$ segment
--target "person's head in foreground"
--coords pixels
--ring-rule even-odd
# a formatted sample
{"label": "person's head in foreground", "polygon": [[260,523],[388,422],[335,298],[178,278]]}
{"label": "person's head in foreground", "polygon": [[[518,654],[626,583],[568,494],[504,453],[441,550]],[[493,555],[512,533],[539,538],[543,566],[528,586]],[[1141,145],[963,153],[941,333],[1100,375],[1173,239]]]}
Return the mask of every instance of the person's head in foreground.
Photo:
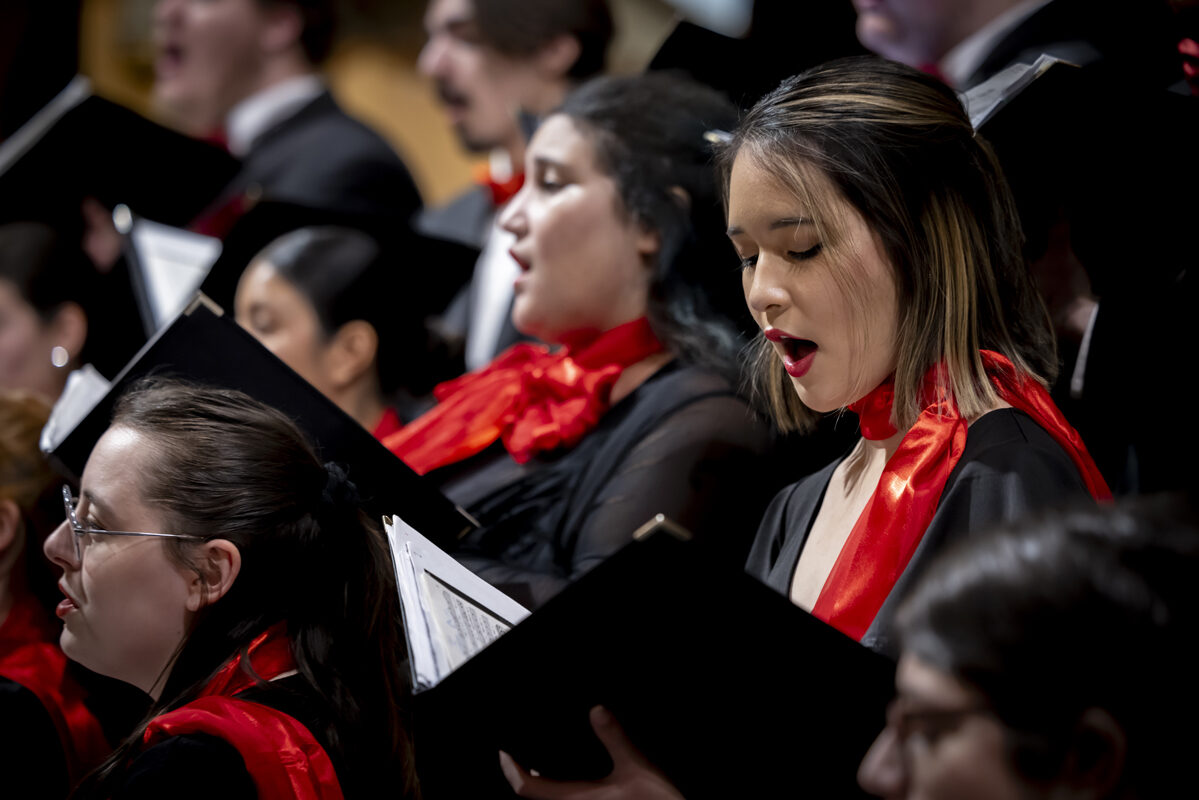
{"label": "person's head in foreground", "polygon": [[44,544],[47,556],[63,570],[62,648],[70,658],[95,671],[135,685],[154,698],[151,714],[91,778],[104,790],[118,784],[151,718],[193,702],[225,664],[265,633],[278,630],[285,638],[303,691],[322,723],[312,734],[323,741],[346,789],[383,779],[403,785],[408,743],[399,719],[403,697],[396,660],[395,597],[386,549],[378,531],[366,523],[343,471],[322,465],[297,427],[282,414],[238,392],[157,380],[135,386],[116,405],[111,425],[97,442],[83,471],[78,500],[65,492],[72,513]]}
{"label": "person's head in foreground", "polygon": [[750,110],[721,157],[727,195],[728,232],[742,260],[745,298],[761,330],[758,367],[760,387],[783,429],[806,429],[818,414],[843,409],[894,375],[893,423],[901,432],[911,426],[920,410],[921,383],[934,365],[943,365],[939,383],[949,390],[963,417],[973,419],[1000,404],[978,351],[985,348],[1007,357],[1019,372],[1048,383],[1056,373],[1056,354],[1048,318],[1021,254],[1021,231],[1012,199],[990,147],[975,133],[953,90],[914,69],[872,57],[836,60],[789,79]]}
{"label": "person's head in foreground", "polygon": [[1159,510],[1106,508],[1064,514],[968,543],[939,560],[904,603],[899,620],[903,648],[897,676],[898,696],[888,714],[888,724],[864,760],[858,776],[864,788],[879,796],[918,798],[1176,798],[1189,779],[1185,772],[1196,738],[1188,722],[1199,710],[1189,646],[1199,615],[1192,581],[1199,564],[1199,529]]}
{"label": "person's head in foreground", "polygon": [[511,252],[520,267],[511,319],[519,331],[550,343],[569,343],[645,316],[667,350],[697,363],[721,366],[732,362],[740,342],[734,277],[728,267],[733,255],[719,237],[721,212],[712,167],[713,139],[725,134],[735,120],[735,108],[718,93],[686,79],[661,73],[634,77],[597,79],[577,89],[539,128],[526,151],[526,183],[501,214],[500,224],[517,237]]}

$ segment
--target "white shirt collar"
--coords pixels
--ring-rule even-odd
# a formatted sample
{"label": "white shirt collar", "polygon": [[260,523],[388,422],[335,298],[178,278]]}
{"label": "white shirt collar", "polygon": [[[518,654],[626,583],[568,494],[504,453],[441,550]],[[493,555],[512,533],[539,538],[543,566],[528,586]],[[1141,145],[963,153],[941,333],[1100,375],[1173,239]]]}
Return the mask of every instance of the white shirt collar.
{"label": "white shirt collar", "polygon": [[937,65],[950,86],[962,88],[967,80],[982,64],[1002,38],[1052,0],[1025,0],[1010,8],[950,49]]}
{"label": "white shirt collar", "polygon": [[255,139],[274,125],[292,115],[323,92],[325,87],[320,77],[316,75],[304,75],[291,78],[261,91],[239,102],[229,113],[226,119],[226,133],[228,148],[233,155],[243,157],[249,152]]}

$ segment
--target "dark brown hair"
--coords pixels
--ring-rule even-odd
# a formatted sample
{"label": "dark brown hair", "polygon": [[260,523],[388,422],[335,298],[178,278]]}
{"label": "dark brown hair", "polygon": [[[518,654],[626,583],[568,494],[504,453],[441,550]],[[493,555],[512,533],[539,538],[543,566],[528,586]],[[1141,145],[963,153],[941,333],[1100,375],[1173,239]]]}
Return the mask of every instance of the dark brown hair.
{"label": "dark brown hair", "polygon": [[1180,502],[1157,499],[1119,506],[1066,511],[967,541],[941,555],[904,601],[896,618],[902,650],[978,689],[1006,730],[1014,768],[1031,782],[1052,782],[1072,754],[1086,759],[1087,744],[1078,722],[1089,708],[1109,713],[1127,738],[1123,787],[1137,798],[1174,797],[1187,780],[1196,737],[1188,731],[1199,710],[1190,651],[1199,617],[1199,602],[1192,587],[1199,564],[1199,534],[1193,510]]}
{"label": "dark brown hair", "polygon": [[754,327],[740,295],[734,251],[723,233],[722,212],[714,167],[714,141],[726,135],[737,119],[736,107],[721,94],[682,75],[656,72],[638,76],[596,78],[572,91],[557,112],[565,115],[592,144],[598,168],[614,179],[622,203],[619,211],[659,237],[660,245],[651,273],[648,317],[657,335],[675,355],[733,377],[738,376],[738,356],[745,343],[744,333]]}
{"label": "dark brown hair", "polygon": [[[207,388],[153,378],[132,388],[116,405],[112,425],[132,430],[144,437],[153,468],[142,474],[141,500],[161,511],[173,532],[233,542],[241,553],[241,571],[226,595],[202,609],[177,655],[159,700],[137,730],[96,773],[102,791],[135,750],[146,721],[186,704],[222,665],[273,624],[285,621],[299,673],[324,706],[325,729],[317,732],[328,745],[335,764],[348,768],[338,776],[348,796],[375,786],[391,786],[399,793],[415,793],[410,744],[402,716],[407,703],[399,666],[398,602],[389,555],[379,529],[367,521],[341,471],[323,466],[297,427],[285,415],[236,391]],[[192,543],[172,538],[164,543],[171,558],[190,569]]]}
{"label": "dark brown hair", "polygon": [[480,35],[495,50],[510,56],[521,57],[531,56],[556,37],[566,34],[575,37],[580,46],[580,54],[567,73],[572,80],[582,80],[602,72],[606,61],[606,52],[613,35],[613,23],[607,0],[472,0],[474,15]]}

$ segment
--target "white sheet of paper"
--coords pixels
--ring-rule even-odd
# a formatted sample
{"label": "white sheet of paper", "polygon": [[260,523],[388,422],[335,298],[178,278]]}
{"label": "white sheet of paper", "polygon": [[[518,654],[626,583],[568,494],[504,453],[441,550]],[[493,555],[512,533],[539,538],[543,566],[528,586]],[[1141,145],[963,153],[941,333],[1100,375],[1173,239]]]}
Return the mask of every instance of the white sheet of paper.
{"label": "white sheet of paper", "polygon": [[416,690],[430,688],[529,614],[528,610],[466,568],[397,516],[383,518],[393,558]]}
{"label": "white sheet of paper", "polygon": [[222,244],[219,239],[139,218],[133,224],[130,234],[145,281],[156,328],[160,329],[182,311],[198,289],[221,252]]}

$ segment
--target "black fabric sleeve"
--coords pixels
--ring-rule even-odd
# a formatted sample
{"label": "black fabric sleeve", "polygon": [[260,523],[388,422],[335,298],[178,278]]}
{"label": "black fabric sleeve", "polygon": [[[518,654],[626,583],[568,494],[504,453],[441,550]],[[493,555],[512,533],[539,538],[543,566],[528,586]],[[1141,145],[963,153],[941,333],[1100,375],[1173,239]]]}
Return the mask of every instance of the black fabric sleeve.
{"label": "black fabric sleeve", "polygon": [[698,400],[675,412],[643,439],[634,444],[585,509],[576,515],[582,521],[570,532],[568,567],[554,571],[536,570],[475,555],[461,557],[464,563],[494,585],[525,584],[537,606],[630,541],[635,530],[658,513],[665,514],[714,546],[729,550],[730,558],[743,561],[764,508],[777,484],[770,482],[765,454],[770,445],[768,429],[753,420],[745,403],[732,395],[717,395]]}
{"label": "black fabric sleeve", "polygon": [[122,784],[113,791],[111,800],[159,800],[166,797],[175,800],[256,800],[258,793],[241,756],[233,746],[218,738],[203,734],[188,734],[168,738],[144,751],[133,760]]}
{"label": "black fabric sleeve", "polygon": [[36,696],[29,690],[11,680],[0,678],[0,795],[6,798],[63,798],[68,792],[67,770],[61,743],[51,718]]}

